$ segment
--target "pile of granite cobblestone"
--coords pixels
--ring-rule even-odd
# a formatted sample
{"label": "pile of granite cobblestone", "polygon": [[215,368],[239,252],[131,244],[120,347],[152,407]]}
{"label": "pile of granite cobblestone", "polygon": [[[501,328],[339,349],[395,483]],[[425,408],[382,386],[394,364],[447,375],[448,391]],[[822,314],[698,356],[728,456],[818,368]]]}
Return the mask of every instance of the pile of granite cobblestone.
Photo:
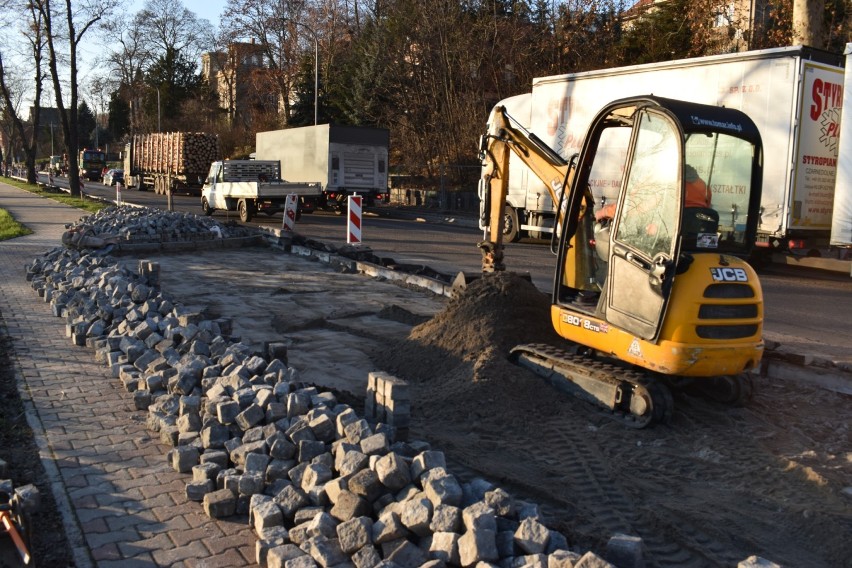
{"label": "pile of granite cobblestone", "polygon": [[[141,260],[135,273],[104,251],[57,248],[33,260],[25,269],[33,288],[65,323],[67,335],[74,344],[91,348],[132,396],[136,409],[147,412],[147,425],[170,450],[165,458],[176,471],[187,473],[186,498],[202,503],[205,513],[214,518],[246,515],[257,536],[257,563],[270,567],[391,566],[571,567],[642,566],[642,540],[635,536],[613,535],[603,558],[590,551],[573,550],[563,534],[548,528],[537,505],[519,500],[481,477],[464,481],[448,470],[444,454],[422,441],[407,441],[408,392],[404,383],[381,373],[372,373],[363,416],[332,393],[300,382],[298,370],[288,366],[286,346],[272,343],[260,354],[231,335],[230,322],[189,312],[160,290],[158,264]],[[121,207],[90,219],[99,232],[123,231],[131,216]],[[149,214],[137,218],[142,227],[160,226]]]}
{"label": "pile of granite cobblestone", "polygon": [[84,230],[93,235],[106,239],[112,238],[114,242],[138,244],[143,243],[175,243],[247,237],[257,233],[253,229],[234,222],[222,223],[208,217],[182,212],[167,211],[154,208],[112,205],[93,214],[83,217],[68,229],[73,230]]}

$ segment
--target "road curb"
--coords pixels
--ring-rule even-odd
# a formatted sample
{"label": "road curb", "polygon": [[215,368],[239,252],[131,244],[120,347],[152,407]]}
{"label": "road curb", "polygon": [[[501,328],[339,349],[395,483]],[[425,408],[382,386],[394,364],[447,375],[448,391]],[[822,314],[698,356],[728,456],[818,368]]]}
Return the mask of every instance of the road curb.
{"label": "road curb", "polygon": [[[450,297],[454,294],[452,285],[426,276],[397,271],[372,263],[347,257],[333,252],[315,249],[304,245],[292,244],[292,235],[281,229],[263,228],[264,237],[269,245],[291,254],[312,258],[324,263],[352,272],[364,274],[370,277],[405,283],[427,290],[435,294]],[[368,253],[370,249],[366,248],[364,252]]]}
{"label": "road curb", "polygon": [[145,243],[116,243],[110,253],[115,254],[136,254],[150,252],[161,252],[165,253],[190,251],[195,250],[205,250],[238,248],[262,245],[268,245],[267,241],[262,234],[243,237],[216,238],[180,241],[165,241]]}
{"label": "road curb", "polygon": [[828,369],[813,365],[796,365],[775,357],[770,356],[764,358],[762,364],[761,375],[774,380],[788,380],[812,384],[841,394],[852,395],[852,373],[846,372],[836,368]]}

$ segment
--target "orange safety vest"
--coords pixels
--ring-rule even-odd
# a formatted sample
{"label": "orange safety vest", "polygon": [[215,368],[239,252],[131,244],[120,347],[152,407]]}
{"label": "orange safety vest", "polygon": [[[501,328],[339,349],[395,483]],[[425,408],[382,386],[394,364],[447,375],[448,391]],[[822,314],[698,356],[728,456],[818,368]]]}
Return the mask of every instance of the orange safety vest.
{"label": "orange safety vest", "polygon": [[684,207],[710,207],[712,195],[704,181],[699,178],[685,183],[685,198]]}

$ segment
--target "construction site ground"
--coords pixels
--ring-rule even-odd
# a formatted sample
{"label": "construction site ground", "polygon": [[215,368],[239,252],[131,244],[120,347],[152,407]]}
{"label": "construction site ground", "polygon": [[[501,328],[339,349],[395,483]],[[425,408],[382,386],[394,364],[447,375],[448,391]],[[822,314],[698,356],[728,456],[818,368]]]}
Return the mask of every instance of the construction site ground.
{"label": "construction site ground", "polygon": [[678,395],[673,423],[639,431],[625,428],[581,401],[556,391],[534,375],[507,362],[506,353],[517,343],[559,341],[549,327],[549,299],[525,280],[508,275],[490,283],[479,281],[455,301],[354,274],[339,274],[321,263],[265,250],[160,257],[162,287],[194,309],[235,321],[235,331],[244,342],[283,341],[290,343],[290,361],[306,381],[363,396],[368,372],[382,369],[412,383],[412,435],[445,451],[459,475],[482,475],[544,506],[553,523],[580,546],[604,551],[607,539],[618,532],[643,537],[651,566],[731,566],[754,553],[786,566],[852,566],[852,443],[850,397],[804,383],[759,378],[756,398],[747,408],[733,408],[685,395]]}
{"label": "construction site ground", "polygon": [[[543,507],[551,526],[562,531],[573,546],[604,552],[607,539],[618,532],[643,538],[648,566],[732,566],[754,554],[785,566],[852,567],[852,446],[850,398],[808,382],[759,377],[754,401],[746,408],[732,408],[684,394],[676,394],[673,423],[642,430],[631,430],[506,361],[508,348],[518,343],[557,341],[550,330],[549,299],[525,281],[510,274],[495,279],[476,281],[455,301],[416,288],[342,271],[315,260],[264,248],[121,257],[132,265],[141,257],[161,263],[161,288],[185,305],[209,316],[232,318],[235,332],[244,342],[287,341],[290,364],[309,382],[362,398],[368,372],[382,369],[412,383],[411,437],[425,440],[446,453],[452,471],[463,478],[480,475]],[[50,484],[58,500],[47,499],[79,533],[70,537],[75,565],[122,565],[123,560],[145,558],[137,565],[252,565],[248,529],[239,523],[204,522],[200,505],[188,502],[166,467],[166,450],[139,429],[145,413],[133,412],[131,396],[113,385],[110,405],[123,400],[123,411],[110,414],[111,428],[117,428],[122,415],[130,426],[121,452],[106,452],[98,458],[117,462],[92,464],[117,501],[105,507],[117,516],[92,514],[100,505],[96,495],[77,501],[83,479],[61,466]],[[48,462],[74,441],[58,420],[72,420],[72,406],[57,415],[49,399],[67,392],[81,404],[88,390],[117,382],[82,347],[60,346],[65,326],[23,283],[22,253],[4,244],[0,308],[14,353],[11,358],[22,392],[32,398],[27,409],[44,428],[36,431],[43,461]],[[157,474],[147,491],[143,474],[125,483],[110,481],[133,452],[141,454]],[[120,487],[127,487],[141,525],[121,519]],[[167,497],[181,513],[180,521],[159,518]],[[50,368],[40,368],[33,359],[42,357],[41,343],[54,349]],[[49,388],[40,388],[37,381],[54,380]],[[43,238],[29,253],[51,243]]]}

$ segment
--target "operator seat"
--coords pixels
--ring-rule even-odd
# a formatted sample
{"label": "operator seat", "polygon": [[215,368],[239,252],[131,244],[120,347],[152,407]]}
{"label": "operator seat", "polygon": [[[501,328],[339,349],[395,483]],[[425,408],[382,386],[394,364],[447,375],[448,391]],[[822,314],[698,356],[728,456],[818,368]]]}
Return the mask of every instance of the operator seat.
{"label": "operator seat", "polygon": [[719,214],[715,209],[704,207],[685,207],[683,214],[682,232],[684,245],[688,248],[695,248],[700,234],[718,234]]}

